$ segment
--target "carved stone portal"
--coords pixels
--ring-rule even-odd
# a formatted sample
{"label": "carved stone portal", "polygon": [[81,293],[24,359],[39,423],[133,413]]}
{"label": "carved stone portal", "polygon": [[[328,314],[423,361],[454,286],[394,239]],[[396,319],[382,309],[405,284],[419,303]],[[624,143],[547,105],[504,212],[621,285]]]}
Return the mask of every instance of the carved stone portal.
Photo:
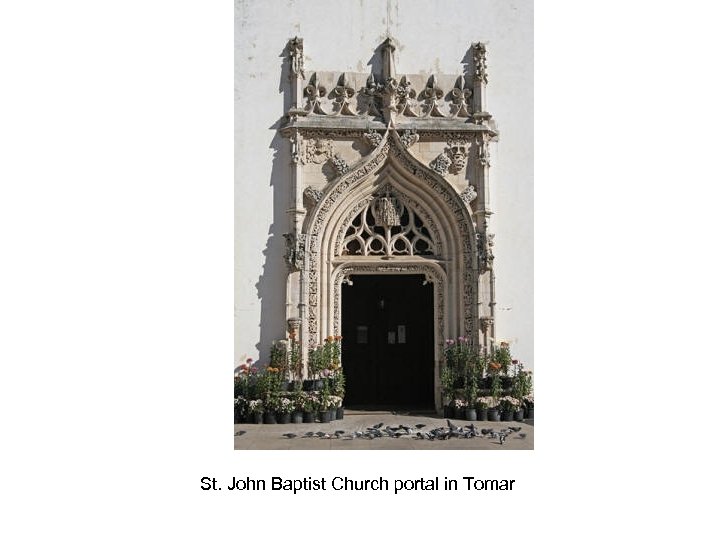
{"label": "carved stone portal", "polygon": [[[380,47],[382,69],[372,74],[315,72],[305,81],[304,42],[298,37],[289,43],[290,72],[297,84],[292,88],[295,107],[288,110],[281,133],[292,141],[292,203],[288,211],[291,226],[286,238],[288,329],[291,338],[297,338],[305,360],[309,349],[341,331],[342,282],[351,282],[352,274],[423,274],[425,281],[434,283],[435,391],[436,405],[440,407],[439,378],[444,338],[462,336],[486,346],[494,337],[494,302],[492,237],[487,224],[488,143],[496,139],[489,113],[482,110],[484,85],[487,80],[484,44],[471,45],[474,62],[467,85],[464,78],[445,75],[396,74],[394,41],[389,37]],[[335,168],[336,176],[328,181],[327,166]]]}

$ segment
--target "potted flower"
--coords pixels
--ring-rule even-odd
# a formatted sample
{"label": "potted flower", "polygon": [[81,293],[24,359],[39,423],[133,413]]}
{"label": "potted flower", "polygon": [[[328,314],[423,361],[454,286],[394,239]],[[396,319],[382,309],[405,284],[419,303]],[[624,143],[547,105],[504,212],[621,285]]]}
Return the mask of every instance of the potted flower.
{"label": "potted flower", "polygon": [[528,419],[534,419],[534,394],[530,394],[523,397],[525,412],[525,417]]}
{"label": "potted flower", "polygon": [[264,409],[263,400],[259,399],[248,401],[248,410],[252,420],[256,424],[263,424],[263,415]]}
{"label": "potted flower", "polygon": [[277,416],[277,422],[280,424],[285,424],[290,423],[291,414],[294,409],[294,403],[290,398],[286,397],[280,397],[278,401]]}
{"label": "potted flower", "polygon": [[268,424],[277,424],[277,412],[279,408],[279,394],[272,392],[272,393],[268,393],[266,398],[264,401],[264,408],[263,423]]}
{"label": "potted flower", "polygon": [[234,423],[237,424],[242,423],[245,419],[245,415],[247,407],[247,401],[244,397],[240,396],[234,399]]}
{"label": "potted flower", "polygon": [[466,405],[466,401],[460,398],[455,398],[452,403],[454,412],[454,417],[458,419],[464,419],[464,413]]}
{"label": "potted flower", "polygon": [[344,411],[342,404],[345,394],[345,378],[344,373],[341,367],[339,367],[334,373],[331,386],[333,395],[337,396],[338,400],[336,404],[336,419],[343,419],[344,415]]}
{"label": "potted flower", "polygon": [[444,418],[452,418],[452,410],[451,401],[453,396],[454,376],[452,368],[446,361],[441,370],[440,375],[441,392],[444,410]]}
{"label": "potted flower", "polygon": [[501,421],[512,421],[514,417],[515,412],[517,412],[520,408],[521,403],[520,400],[511,396],[503,396],[499,401],[501,412]]}
{"label": "potted flower", "polygon": [[310,392],[305,394],[303,402],[303,423],[314,423],[316,420],[316,415],[319,408],[319,400],[317,394]]}
{"label": "potted flower", "polygon": [[319,406],[318,417],[320,422],[325,423],[332,421],[331,403],[330,398],[329,385],[323,384],[319,394]]}
{"label": "potted flower", "polygon": [[296,387],[292,394],[292,398],[293,409],[291,413],[291,423],[303,423],[303,417],[304,403],[306,398],[306,394],[301,390]]}
{"label": "potted flower", "polygon": [[496,404],[491,396],[481,396],[476,399],[476,407],[478,415],[478,420],[483,421],[488,421],[488,410]]}

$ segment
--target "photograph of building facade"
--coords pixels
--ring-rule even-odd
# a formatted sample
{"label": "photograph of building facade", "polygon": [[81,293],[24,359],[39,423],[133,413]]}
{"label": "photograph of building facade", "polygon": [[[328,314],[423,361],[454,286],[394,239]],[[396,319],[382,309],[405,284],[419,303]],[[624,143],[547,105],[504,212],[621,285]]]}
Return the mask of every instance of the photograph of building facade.
{"label": "photograph of building facade", "polygon": [[[491,170],[505,155],[495,151],[505,135],[497,126],[507,119],[494,114],[488,98],[493,65],[506,61],[505,50],[521,49],[521,80],[531,84],[531,40],[499,47],[500,57],[493,57],[492,40],[455,13],[455,24],[474,37],[460,46],[451,26],[431,25],[410,6],[429,5],[436,11],[456,5],[504,26],[487,34],[506,37],[532,30],[531,6],[488,2],[412,2],[377,2],[377,14],[348,2],[350,36],[297,11],[296,18],[311,29],[269,45],[259,30],[274,23],[260,3],[239,3],[236,22],[241,30],[236,47],[236,366],[250,357],[264,359],[275,340],[296,339],[304,362],[301,373],[306,377],[308,352],[330,338],[342,335],[342,365],[347,381],[347,406],[389,406],[420,410],[442,409],[440,372],[447,340],[464,338],[490,351],[503,338],[522,353],[524,365],[532,367],[532,117],[506,123],[524,130],[509,135],[511,147],[506,156],[529,177],[501,179],[516,185],[499,191],[515,194],[515,200],[496,205]],[[332,47],[341,49],[347,45],[349,58],[338,65],[319,65],[308,51]],[[503,112],[516,116],[532,108],[531,89],[500,101]],[[456,60],[451,70],[420,59],[429,46],[443,48],[443,52]],[[275,47],[277,62],[253,72],[253,56],[261,45]],[[349,38],[373,30],[377,37],[365,56],[358,55]],[[252,221],[264,214],[269,227],[262,234],[262,249],[253,251]],[[263,167],[263,152],[253,152],[249,141],[260,138],[272,152]],[[502,280],[503,252],[514,259],[508,279]],[[259,109],[275,119],[259,127],[253,115]],[[425,68],[409,71],[399,59],[413,58]],[[270,185],[269,197],[257,197],[257,188]],[[517,72],[517,64],[498,69],[499,74]],[[523,302],[508,301],[513,296],[530,295]],[[261,27],[248,26],[253,18]],[[363,36],[363,45],[374,41]]]}

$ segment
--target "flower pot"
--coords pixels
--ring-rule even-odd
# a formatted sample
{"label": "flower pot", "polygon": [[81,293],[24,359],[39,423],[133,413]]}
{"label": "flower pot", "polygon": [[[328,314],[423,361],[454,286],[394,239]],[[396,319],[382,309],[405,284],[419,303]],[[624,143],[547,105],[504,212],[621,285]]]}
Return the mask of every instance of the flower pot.
{"label": "flower pot", "polygon": [[487,420],[489,421],[496,422],[500,420],[500,416],[498,410],[494,408],[490,408],[492,409],[487,409]]}
{"label": "flower pot", "polygon": [[446,404],[443,408],[443,417],[446,418],[452,418],[453,416],[453,410],[451,406]]}
{"label": "flower pot", "polygon": [[287,412],[289,413],[278,413],[276,416],[278,425],[279,424],[286,424],[290,423],[291,417],[291,413]]}
{"label": "flower pot", "polygon": [[344,408],[342,407],[338,407],[336,411],[336,419],[338,420],[342,420],[344,417]]}
{"label": "flower pot", "polygon": [[465,409],[463,408],[458,408],[454,409],[454,418],[457,419],[464,420],[465,418]]}
{"label": "flower pot", "polygon": [[534,407],[526,407],[525,412],[525,419],[534,419]]}
{"label": "flower pot", "polygon": [[291,422],[296,424],[303,423],[303,412],[301,411],[294,411],[291,415]]}
{"label": "flower pot", "polygon": [[473,408],[466,408],[465,411],[465,420],[468,421],[477,421],[477,413],[475,409]]}
{"label": "flower pot", "polygon": [[303,412],[303,423],[314,423],[316,420],[316,413],[314,412]]}
{"label": "flower pot", "polygon": [[263,422],[263,412],[253,412],[252,415],[252,423],[257,424],[262,424]]}
{"label": "flower pot", "polygon": [[331,421],[331,412],[328,410],[324,411],[319,411],[318,415],[320,423],[327,423]]}
{"label": "flower pot", "polygon": [[318,391],[323,389],[324,381],[321,379],[317,379],[313,381],[313,389]]}
{"label": "flower pot", "polygon": [[303,380],[302,383],[302,390],[306,391],[310,391],[314,389],[314,380]]}
{"label": "flower pot", "polygon": [[515,421],[522,422],[524,418],[524,412],[522,408],[517,411],[514,412],[513,417]]}
{"label": "flower pot", "polygon": [[281,380],[280,387],[281,391],[288,391],[290,387],[290,383],[291,384],[289,380],[283,380],[282,382]]}
{"label": "flower pot", "polygon": [[502,411],[501,414],[501,421],[512,421],[513,419],[513,411]]}
{"label": "flower pot", "polygon": [[268,424],[275,424],[277,423],[277,419],[274,411],[265,411],[264,415],[263,416],[263,423]]}
{"label": "flower pot", "polygon": [[478,410],[478,418],[476,418],[480,421],[487,421],[488,419],[488,409],[484,408]]}
{"label": "flower pot", "polygon": [[234,423],[237,424],[242,423],[244,420],[244,416],[241,409],[236,408],[234,411]]}
{"label": "flower pot", "polygon": [[330,419],[331,421],[335,421],[337,418],[337,409],[335,408],[331,408],[329,409],[330,415]]}

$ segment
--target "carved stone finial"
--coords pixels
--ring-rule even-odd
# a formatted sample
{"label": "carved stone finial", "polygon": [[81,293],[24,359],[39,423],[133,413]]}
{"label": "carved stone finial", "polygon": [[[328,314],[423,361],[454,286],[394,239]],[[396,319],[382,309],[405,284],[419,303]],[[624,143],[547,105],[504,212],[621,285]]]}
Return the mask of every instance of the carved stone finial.
{"label": "carved stone finial", "polygon": [[341,115],[358,116],[350,107],[350,100],[355,94],[355,90],[352,88],[346,85],[346,76],[343,72],[340,77],[336,86],[330,93],[330,97],[334,97],[335,101],[333,105],[336,115]]}
{"label": "carved stone finial", "polygon": [[320,103],[320,99],[326,95],[326,88],[317,84],[317,74],[313,73],[304,91],[304,92],[307,97],[307,102],[306,109],[311,114],[319,114],[323,115],[327,114],[322,110]]}
{"label": "carved stone finial", "polygon": [[288,41],[288,49],[290,57],[290,75],[304,77],[304,64],[303,43],[303,39],[296,36]]}
{"label": "carved stone finial", "polygon": [[485,336],[491,328],[493,324],[494,321],[492,317],[485,316],[479,318],[481,333]]}
{"label": "carved stone finial", "polygon": [[487,76],[486,53],[486,46],[482,43],[472,43],[473,60],[474,66],[474,76],[475,80],[480,81],[487,84],[488,80]]}
{"label": "carved stone finial", "polygon": [[472,95],[472,91],[468,88],[463,88],[464,84],[464,78],[460,75],[456,82],[456,84],[452,91],[453,105],[451,106],[453,114],[458,117],[471,117],[468,101],[467,101]]}
{"label": "carved stone finial", "polygon": [[381,100],[381,87],[376,82],[373,74],[371,73],[368,78],[365,86],[359,90],[358,101],[358,106],[361,107],[360,112],[365,115],[371,115],[375,117],[380,117],[381,113],[378,107],[379,103]]}
{"label": "carved stone finial", "polygon": [[395,78],[395,61],[394,57],[395,45],[394,41],[390,36],[381,44],[382,62],[382,75],[384,81]]}
{"label": "carved stone finial", "polygon": [[425,116],[444,117],[446,116],[439,110],[438,100],[442,98],[444,94],[443,90],[438,87],[435,76],[431,75],[428,81],[425,89],[421,92],[420,97],[425,101]]}
{"label": "carved stone finial", "polygon": [[301,323],[301,319],[295,317],[287,319],[287,323],[288,333],[291,340],[296,339],[298,335]]}

